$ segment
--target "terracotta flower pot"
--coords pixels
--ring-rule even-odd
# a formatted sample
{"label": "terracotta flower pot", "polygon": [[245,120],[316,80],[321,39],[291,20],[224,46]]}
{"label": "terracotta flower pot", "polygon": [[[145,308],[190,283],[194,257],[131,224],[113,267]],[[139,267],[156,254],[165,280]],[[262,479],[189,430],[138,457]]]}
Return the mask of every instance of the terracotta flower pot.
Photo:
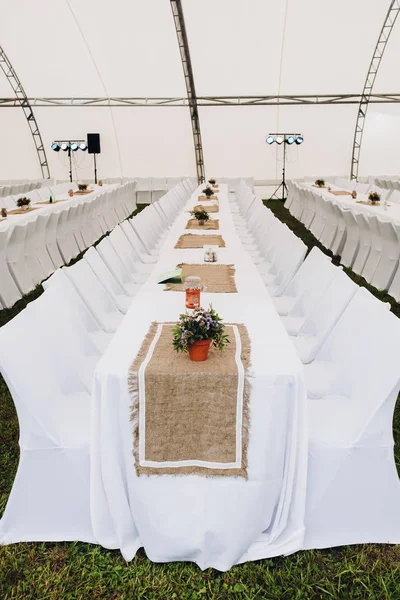
{"label": "terracotta flower pot", "polygon": [[192,361],[205,361],[208,356],[210,346],[212,341],[210,338],[206,340],[197,341],[192,344],[188,346],[189,356]]}

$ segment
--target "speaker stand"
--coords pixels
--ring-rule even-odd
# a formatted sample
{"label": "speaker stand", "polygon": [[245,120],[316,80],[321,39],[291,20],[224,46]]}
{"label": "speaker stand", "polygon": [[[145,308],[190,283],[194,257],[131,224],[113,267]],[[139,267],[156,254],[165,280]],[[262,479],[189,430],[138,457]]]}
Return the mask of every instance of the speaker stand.
{"label": "speaker stand", "polygon": [[94,175],[95,183],[97,186],[97,170],[96,157],[96,153],[94,153]]}

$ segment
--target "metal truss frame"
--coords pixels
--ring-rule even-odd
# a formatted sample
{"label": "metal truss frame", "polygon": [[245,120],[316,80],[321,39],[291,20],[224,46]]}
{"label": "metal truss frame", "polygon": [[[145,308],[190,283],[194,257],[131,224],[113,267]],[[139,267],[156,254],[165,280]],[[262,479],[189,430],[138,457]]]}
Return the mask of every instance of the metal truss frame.
{"label": "metal truss frame", "polygon": [[373,88],[386,47],[388,41],[396,21],[400,10],[399,0],[392,0],[375,47],[364,85],[359,104],[356,122],[353,142],[350,175],[351,179],[357,179],[358,177],[361,148],[366,116],[369,104],[373,101]]}
{"label": "metal truss frame", "polygon": [[[360,104],[363,98],[363,94],[337,94],[333,95],[309,95],[261,96],[196,96],[197,107],[218,106],[253,106],[298,105],[305,106],[309,105],[346,104]],[[118,97],[68,98],[56,98],[33,97],[25,99],[31,107],[108,107],[188,107],[192,105],[188,97],[136,97],[132,98]],[[400,93],[388,93],[374,94],[369,94],[369,103],[400,103]],[[19,107],[22,103],[16,98],[0,98],[0,108]]]}
{"label": "metal truss frame", "polygon": [[186,105],[189,106],[191,119],[195,154],[196,166],[198,182],[200,184],[205,181],[204,161],[200,126],[196,93],[186,30],[181,0],[170,0],[182,63],[187,93]]}
{"label": "metal truss frame", "polygon": [[43,178],[50,178],[50,172],[45,150],[37,122],[31,104],[17,75],[1,45],[0,48],[0,66],[11,86],[16,97],[12,99],[13,105],[22,108],[26,119],[30,129],[38,158]]}

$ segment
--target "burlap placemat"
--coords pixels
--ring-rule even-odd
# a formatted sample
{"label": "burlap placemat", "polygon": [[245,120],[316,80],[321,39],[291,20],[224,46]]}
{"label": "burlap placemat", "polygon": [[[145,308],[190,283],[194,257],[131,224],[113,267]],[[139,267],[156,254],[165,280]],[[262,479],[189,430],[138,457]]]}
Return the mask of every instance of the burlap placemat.
{"label": "burlap placemat", "polygon": [[221,247],[225,247],[225,242],[221,235],[206,235],[186,234],[182,234],[178,240],[176,246],[175,244],[175,249],[203,248],[204,245],[213,245]]}
{"label": "burlap placemat", "polygon": [[217,196],[216,195],[208,196],[203,195],[198,197],[198,200],[201,201],[216,200],[217,198]]}
{"label": "burlap placemat", "polygon": [[185,229],[214,230],[218,230],[219,228],[219,220],[213,220],[209,219],[209,220],[204,222],[204,225],[199,225],[199,223],[197,219],[190,219],[187,224],[185,228]]}
{"label": "burlap placemat", "polygon": [[380,205],[380,201],[376,202],[367,201],[357,200],[356,203],[368,206],[378,206]]}
{"label": "burlap placemat", "polygon": [[218,213],[219,211],[219,206],[217,205],[196,205],[193,210],[199,210],[203,209],[207,211],[209,213]]}
{"label": "burlap placemat", "polygon": [[[206,287],[206,291],[212,293],[237,293],[235,281],[235,269],[234,265],[218,264],[187,264],[183,263],[176,266],[182,269],[182,282],[186,277],[195,275],[201,278],[201,283]],[[164,291],[184,291],[184,284],[167,283]]]}
{"label": "burlap placemat", "polygon": [[[226,330],[231,343],[221,352],[211,347],[207,361],[192,363],[187,354],[175,352],[172,346],[172,325],[153,323],[136,358],[130,367],[128,381],[131,398],[131,419],[133,423],[133,452],[135,459],[135,467],[137,475],[180,475],[201,474],[209,477],[236,476],[247,478],[247,456],[250,420],[249,412],[250,386],[247,375],[250,363],[250,342],[247,330],[244,325],[227,325]],[[237,342],[241,345],[240,360],[236,357]]]}
{"label": "burlap placemat", "polygon": [[38,208],[32,207],[26,210],[24,209],[20,209],[20,208],[9,211],[8,212],[9,215],[26,214],[33,211],[37,209]]}
{"label": "burlap placemat", "polygon": [[325,189],[328,187],[324,185],[325,186],[320,186],[313,184],[312,183],[312,187],[319,189]]}
{"label": "burlap placemat", "polygon": [[342,190],[336,190],[332,191],[331,189],[330,193],[337,196],[348,195],[352,196],[351,195],[351,192]]}
{"label": "burlap placemat", "polygon": [[46,201],[35,202],[37,203],[35,204],[45,205],[56,204],[68,200],[66,199],[60,199],[52,202]]}
{"label": "burlap placemat", "polygon": [[74,191],[74,196],[77,195],[86,195],[94,192],[92,191],[94,190],[84,190],[86,191],[81,190],[83,191]]}

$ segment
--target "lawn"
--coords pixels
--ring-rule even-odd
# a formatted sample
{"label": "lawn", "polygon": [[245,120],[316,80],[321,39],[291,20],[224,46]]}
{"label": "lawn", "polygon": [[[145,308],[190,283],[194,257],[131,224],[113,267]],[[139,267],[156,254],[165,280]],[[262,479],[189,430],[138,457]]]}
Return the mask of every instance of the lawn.
{"label": "lawn", "polygon": [[[211,569],[203,572],[195,565],[188,563],[155,564],[148,560],[142,549],[131,563],[126,564],[118,551],[109,551],[97,546],[80,543],[23,543],[0,548],[0,600],[91,600],[212,599],[241,600],[266,599],[270,600],[321,599],[400,600],[400,547],[373,545],[343,547],[330,550],[301,552],[287,557],[280,557],[237,566],[225,574]],[[18,462],[18,423],[13,403],[4,381],[0,379],[0,516],[3,511],[12,485]],[[292,217],[279,201],[265,202],[310,248],[318,242],[301,224]],[[11,309],[0,311],[0,327],[43,291],[40,287],[20,301]],[[398,401],[394,424],[397,466],[400,473],[400,406]],[[383,300],[390,301],[393,312],[400,317],[400,305],[384,293],[368,288]],[[359,285],[366,285],[362,279],[345,270]]]}

